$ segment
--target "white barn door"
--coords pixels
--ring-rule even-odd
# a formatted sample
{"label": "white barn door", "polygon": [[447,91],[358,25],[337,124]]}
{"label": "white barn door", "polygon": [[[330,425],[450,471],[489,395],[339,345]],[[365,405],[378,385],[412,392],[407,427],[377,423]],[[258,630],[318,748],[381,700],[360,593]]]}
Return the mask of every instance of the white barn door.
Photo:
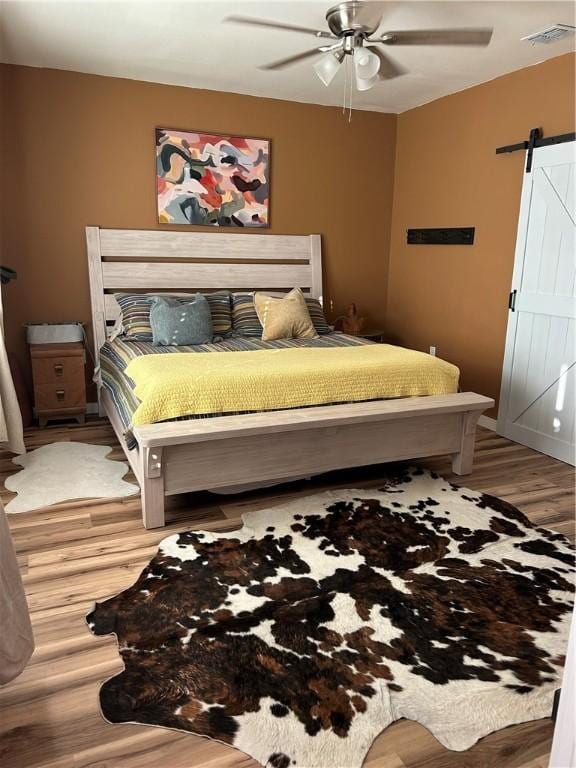
{"label": "white barn door", "polygon": [[524,174],[512,286],[497,431],[502,435],[571,464],[575,464],[575,373],[576,355],[575,342],[576,293],[575,288],[576,266],[575,184],[576,162],[575,141],[534,149],[532,171]]}

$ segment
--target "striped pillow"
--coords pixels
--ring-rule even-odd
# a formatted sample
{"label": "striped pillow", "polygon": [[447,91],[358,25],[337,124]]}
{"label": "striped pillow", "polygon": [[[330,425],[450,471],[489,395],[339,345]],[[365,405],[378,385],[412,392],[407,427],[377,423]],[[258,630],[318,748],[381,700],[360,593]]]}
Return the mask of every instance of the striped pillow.
{"label": "striped pillow", "polygon": [[[118,293],[114,295],[121,309],[123,333],[125,338],[141,341],[152,341],[153,335],[150,320],[150,310],[155,296],[150,294],[122,294]],[[232,318],[230,302],[230,293],[225,291],[203,294],[208,302],[212,319],[214,335],[226,337],[232,333]],[[159,294],[165,298],[173,298],[183,304],[190,303],[191,296],[172,296],[168,294]]]}
{"label": "striped pillow", "polygon": [[153,298],[144,294],[114,294],[121,310],[122,334],[129,338],[145,341],[152,340],[152,331],[150,323],[150,310]]}
{"label": "striped pillow", "polygon": [[[219,291],[217,292],[203,294],[206,298],[210,308],[212,319],[214,335],[225,337],[229,336],[232,332],[231,296],[229,291]],[[190,300],[185,298],[181,301],[186,302]]]}
{"label": "striped pillow", "polygon": [[[254,292],[250,293],[232,293],[232,324],[233,330],[236,335],[262,338],[263,329],[256,312],[254,301]],[[332,330],[325,317],[322,306],[317,298],[305,297],[306,304],[317,334],[329,334]]]}
{"label": "striped pillow", "polygon": [[310,297],[305,297],[306,302],[310,316],[316,331],[319,334],[326,334],[332,332],[332,328],[328,323],[324,314],[322,305],[318,299]]}
{"label": "striped pillow", "polygon": [[254,301],[254,293],[232,293],[232,325],[234,333],[241,336],[251,336],[261,338],[263,329],[256,312]]}

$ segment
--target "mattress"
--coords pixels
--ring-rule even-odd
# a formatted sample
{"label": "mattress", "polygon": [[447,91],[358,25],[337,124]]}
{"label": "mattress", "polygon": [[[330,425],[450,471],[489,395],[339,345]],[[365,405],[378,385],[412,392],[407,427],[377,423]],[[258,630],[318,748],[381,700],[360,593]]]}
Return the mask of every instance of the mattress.
{"label": "mattress", "polygon": [[[123,427],[125,440],[130,449],[137,445],[131,430],[133,416],[140,403],[134,392],[134,382],[126,375],[125,370],[131,361],[141,356],[189,352],[197,353],[255,351],[270,349],[350,347],[372,344],[374,342],[336,332],[310,339],[297,339],[266,341],[252,337],[234,337],[210,344],[187,346],[155,346],[150,342],[134,341],[119,337],[112,341],[107,341],[100,350],[100,360],[102,384],[112,399]],[[217,418],[219,414],[212,413],[181,417],[170,421],[205,418]],[[237,414],[254,412],[246,410],[233,412]]]}

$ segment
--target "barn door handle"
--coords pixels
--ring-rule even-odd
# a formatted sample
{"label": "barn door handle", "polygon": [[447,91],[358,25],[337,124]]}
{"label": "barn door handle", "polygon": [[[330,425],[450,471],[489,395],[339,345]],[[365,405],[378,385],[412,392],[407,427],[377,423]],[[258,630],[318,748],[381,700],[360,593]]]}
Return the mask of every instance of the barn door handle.
{"label": "barn door handle", "polygon": [[515,307],[517,291],[516,289],[515,289],[510,292],[509,296],[509,300],[508,307],[511,311],[515,312]]}

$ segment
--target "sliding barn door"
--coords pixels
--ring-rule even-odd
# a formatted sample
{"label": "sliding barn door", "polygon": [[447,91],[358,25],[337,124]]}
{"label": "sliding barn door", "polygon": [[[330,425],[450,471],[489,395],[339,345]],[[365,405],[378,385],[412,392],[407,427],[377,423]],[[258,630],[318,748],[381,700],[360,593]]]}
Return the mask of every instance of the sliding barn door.
{"label": "sliding barn door", "polygon": [[513,440],[574,465],[575,417],[575,319],[576,315],[575,270],[576,263],[575,212],[575,141],[534,149],[532,169],[524,175],[510,306],[497,432]]}

